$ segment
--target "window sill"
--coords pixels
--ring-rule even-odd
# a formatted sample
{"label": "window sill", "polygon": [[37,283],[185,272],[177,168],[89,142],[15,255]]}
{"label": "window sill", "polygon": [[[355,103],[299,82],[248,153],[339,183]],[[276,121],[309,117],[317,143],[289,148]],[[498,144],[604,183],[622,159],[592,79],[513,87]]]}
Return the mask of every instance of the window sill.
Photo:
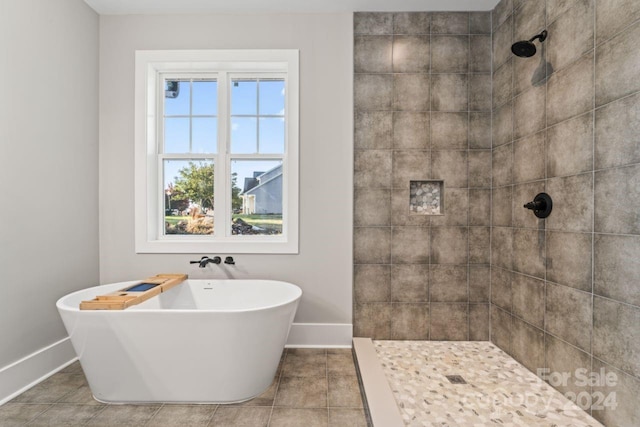
{"label": "window sill", "polygon": [[248,241],[228,240],[207,241],[197,240],[181,240],[183,241],[156,240],[140,241],[136,242],[136,253],[191,254],[213,253],[213,252],[229,254],[298,254],[299,252],[297,243],[281,239],[267,238],[260,242],[253,236],[252,241]]}

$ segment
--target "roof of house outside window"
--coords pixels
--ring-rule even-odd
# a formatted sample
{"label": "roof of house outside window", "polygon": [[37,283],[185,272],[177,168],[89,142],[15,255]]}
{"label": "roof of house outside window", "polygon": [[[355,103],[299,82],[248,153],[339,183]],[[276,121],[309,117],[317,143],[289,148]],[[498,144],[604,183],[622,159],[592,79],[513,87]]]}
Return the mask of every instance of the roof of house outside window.
{"label": "roof of house outside window", "polygon": [[254,172],[254,178],[245,178],[245,181],[243,191],[239,194],[244,195],[254,192],[259,188],[263,186],[270,181],[282,175],[282,163],[266,172]]}

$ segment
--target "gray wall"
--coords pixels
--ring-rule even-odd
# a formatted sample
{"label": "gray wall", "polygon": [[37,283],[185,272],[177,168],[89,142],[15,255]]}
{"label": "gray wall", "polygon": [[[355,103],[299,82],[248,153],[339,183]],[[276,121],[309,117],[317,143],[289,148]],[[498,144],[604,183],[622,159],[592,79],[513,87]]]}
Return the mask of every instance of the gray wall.
{"label": "gray wall", "polygon": [[[108,283],[165,272],[187,272],[192,278],[214,277],[257,278],[286,280],[301,286],[303,295],[295,322],[351,324],[352,292],[352,211],[352,45],[344,41],[352,39],[352,14],[206,15],[158,15],[100,16],[100,282]],[[134,53],[136,49],[209,49],[241,49],[292,48],[300,51],[300,255],[237,255],[235,267],[209,266],[206,270],[191,266],[187,262],[206,254],[136,254],[134,250],[133,198],[134,164],[134,123],[133,119]],[[210,255],[217,254],[213,246]]]}
{"label": "gray wall", "polygon": [[[484,340],[489,339],[489,262],[491,159],[490,113],[491,109],[491,25],[489,12],[455,13],[356,13],[354,18],[355,100],[354,221],[354,335],[384,339]],[[409,180],[444,179],[444,216],[409,215]]]}
{"label": "gray wall", "polygon": [[98,16],[81,0],[0,0],[0,81],[2,85],[0,104],[0,176],[2,204],[0,211],[0,271],[3,275],[0,296],[0,369],[67,336],[55,307],[56,300],[67,293],[96,283],[98,279],[98,141]]}
{"label": "gray wall", "polygon": [[[491,315],[492,341],[534,372],[541,367],[573,375],[578,367],[598,372],[603,368],[618,375],[616,387],[594,387],[592,392],[616,392],[619,405],[615,410],[593,411],[594,416],[608,426],[640,426],[640,412],[637,397],[640,393],[640,176],[640,80],[637,73],[640,68],[640,1],[579,0],[570,2],[502,0],[493,11],[493,192]],[[529,59],[514,57],[509,51],[512,42],[530,38],[545,27],[550,33],[537,55]],[[538,220],[521,206],[543,190],[554,198],[553,212],[547,220]],[[591,392],[589,387],[577,387],[574,376],[560,391]]]}

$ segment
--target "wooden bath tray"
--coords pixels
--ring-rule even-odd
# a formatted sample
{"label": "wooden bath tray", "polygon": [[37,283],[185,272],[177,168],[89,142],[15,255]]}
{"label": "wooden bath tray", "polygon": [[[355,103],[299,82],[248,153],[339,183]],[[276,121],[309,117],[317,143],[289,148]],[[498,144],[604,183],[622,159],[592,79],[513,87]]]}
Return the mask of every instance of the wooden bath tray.
{"label": "wooden bath tray", "polygon": [[80,310],[122,310],[147,300],[152,297],[160,294],[181,283],[189,277],[185,274],[161,274],[148,278],[136,284],[131,285],[126,288],[104,295],[97,296],[94,300],[82,301],[79,306]]}

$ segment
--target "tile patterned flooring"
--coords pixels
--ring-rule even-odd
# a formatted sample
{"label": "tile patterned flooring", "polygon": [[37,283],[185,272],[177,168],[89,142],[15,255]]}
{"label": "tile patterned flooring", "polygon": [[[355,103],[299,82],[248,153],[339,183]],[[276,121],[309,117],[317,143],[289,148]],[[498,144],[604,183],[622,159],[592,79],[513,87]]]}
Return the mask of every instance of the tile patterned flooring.
{"label": "tile patterned flooring", "polygon": [[[593,427],[602,425],[581,409],[490,342],[387,341],[374,341],[373,343],[404,420],[406,426],[473,427],[500,425],[504,427],[516,426],[555,427]],[[453,384],[447,380],[446,375],[460,375],[468,384]]]}
{"label": "tile patterned flooring", "polygon": [[0,427],[22,426],[150,426],[158,427],[169,426],[192,427],[204,426],[291,427],[340,427],[366,427],[366,422],[355,367],[350,349],[285,349],[278,371],[270,388],[261,395],[247,402],[235,405],[179,405],[175,404],[123,405],[107,405],[94,401],[78,362],[74,363],[0,407]]}

